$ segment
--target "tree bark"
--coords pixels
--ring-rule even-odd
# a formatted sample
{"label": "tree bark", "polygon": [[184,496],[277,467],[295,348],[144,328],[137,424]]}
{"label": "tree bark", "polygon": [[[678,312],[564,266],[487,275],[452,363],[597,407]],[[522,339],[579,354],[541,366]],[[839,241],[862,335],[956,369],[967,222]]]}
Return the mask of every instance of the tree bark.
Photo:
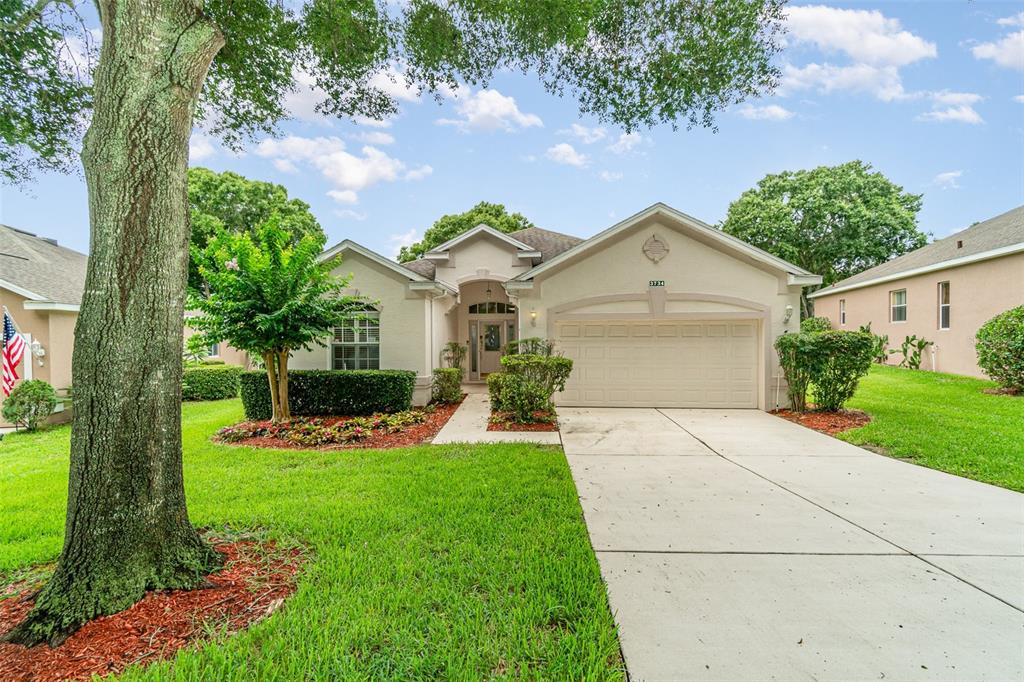
{"label": "tree bark", "polygon": [[276,353],[269,351],[264,354],[264,361],[267,373],[271,400],[272,414],[272,422],[277,424],[280,420],[280,404],[278,380],[278,376],[276,366]]}
{"label": "tree bark", "polygon": [[203,14],[196,0],[99,0],[98,5],[103,31],[101,54],[94,78],[94,111],[81,153],[89,195],[91,242],[86,285],[76,329],[72,371],[75,400],[65,541],[54,575],[40,593],[30,614],[7,638],[28,645],[46,641],[56,645],[89,619],[129,608],[150,589],[195,587],[221,560],[190,524],[184,496],[180,420],[180,395],[183,312],[190,231],[186,190],[189,140],[195,107],[209,66],[224,42],[221,33]]}
{"label": "tree bark", "polygon": [[289,399],[288,370],[288,362],[289,352],[286,350],[279,353],[278,368],[278,383],[280,411],[280,416],[282,421],[287,421],[291,419]]}

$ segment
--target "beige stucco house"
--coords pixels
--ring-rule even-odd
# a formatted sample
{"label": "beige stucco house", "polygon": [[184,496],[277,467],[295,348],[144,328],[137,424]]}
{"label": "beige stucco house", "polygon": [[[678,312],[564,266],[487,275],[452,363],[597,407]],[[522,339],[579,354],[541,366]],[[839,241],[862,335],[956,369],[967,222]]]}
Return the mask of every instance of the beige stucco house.
{"label": "beige stucco house", "polygon": [[347,239],[324,252],[323,258],[343,257],[336,274],[351,274],[351,291],[374,302],[355,326],[336,329],[325,347],[294,354],[290,367],[313,369],[401,368],[417,372],[416,403],[428,400],[431,371],[440,365],[441,349],[454,340],[469,347],[467,381],[480,381],[500,367],[501,351],[510,340],[536,336],[551,338],[575,365],[565,391],[555,397],[560,405],[773,408],[785,399],[785,387],[772,343],[780,334],[798,329],[801,288],[821,282],[820,277],[766,253],[664,204],[656,204],[586,240],[533,227],[505,235],[483,224],[428,252],[422,259],[401,265]]}
{"label": "beige stucco house", "polygon": [[[66,391],[72,384],[71,364],[74,341],[74,332],[85,282],[88,256],[62,246],[55,241],[0,224],[0,305],[8,308],[19,329],[26,337],[28,348],[18,369],[21,379],[44,379],[60,392]],[[248,365],[248,355],[225,344],[211,346],[211,354],[229,364]],[[193,333],[189,328],[184,327],[185,339]],[[0,427],[10,426],[0,418]],[[67,415],[57,414],[58,421]]]}
{"label": "beige stucco house", "polygon": [[1024,304],[1024,207],[1019,207],[813,293],[815,315],[828,317],[836,329],[855,329],[870,322],[873,333],[888,335],[890,348],[897,348],[907,336],[915,335],[933,342],[921,367],[943,372],[982,376],[976,361],[975,334],[982,324],[1000,312]]}

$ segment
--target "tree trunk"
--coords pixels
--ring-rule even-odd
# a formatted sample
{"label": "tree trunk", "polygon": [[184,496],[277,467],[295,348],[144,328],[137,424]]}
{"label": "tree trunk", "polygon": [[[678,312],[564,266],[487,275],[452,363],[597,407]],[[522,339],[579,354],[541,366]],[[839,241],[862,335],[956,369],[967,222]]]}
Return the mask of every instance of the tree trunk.
{"label": "tree trunk", "polygon": [[81,152],[89,196],[91,239],[86,285],[76,329],[73,360],[74,412],[65,541],[54,575],[40,593],[30,614],[7,638],[26,644],[58,643],[89,619],[123,610],[139,600],[148,589],[195,587],[220,560],[189,522],[184,496],[180,420],[184,297],[190,232],[186,189],[189,141],[195,108],[208,68],[224,41],[220,31],[203,16],[199,2],[184,0],[99,0],[98,5],[103,31],[101,55],[94,77],[94,114]]}
{"label": "tree trunk", "polygon": [[279,375],[278,380],[279,400],[281,416],[281,420],[286,421],[291,419],[289,400],[288,369],[287,370],[289,352],[286,350],[279,353],[278,369]]}
{"label": "tree trunk", "polygon": [[264,354],[264,361],[267,373],[272,407],[272,422],[277,424],[280,420],[280,407],[278,377],[276,366],[276,353],[269,351]]}

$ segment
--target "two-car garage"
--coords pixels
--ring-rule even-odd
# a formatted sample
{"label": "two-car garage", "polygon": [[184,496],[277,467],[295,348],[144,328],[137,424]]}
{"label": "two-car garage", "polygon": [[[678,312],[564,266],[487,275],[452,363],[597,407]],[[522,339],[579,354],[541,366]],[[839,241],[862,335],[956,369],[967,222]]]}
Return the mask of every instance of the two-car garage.
{"label": "two-car garage", "polygon": [[757,408],[758,402],[759,372],[759,320],[689,320],[642,319],[638,320],[568,320],[555,323],[556,341],[561,352],[575,363],[565,390],[557,397],[560,405],[575,406]]}

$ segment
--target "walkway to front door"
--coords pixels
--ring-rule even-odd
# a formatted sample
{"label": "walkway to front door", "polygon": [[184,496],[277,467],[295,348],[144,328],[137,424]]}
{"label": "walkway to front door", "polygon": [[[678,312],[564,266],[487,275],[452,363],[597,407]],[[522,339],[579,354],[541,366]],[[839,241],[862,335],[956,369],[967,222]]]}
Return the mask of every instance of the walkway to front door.
{"label": "walkway to front door", "polygon": [[1024,671],[1024,495],[884,457],[755,410],[563,409],[559,410],[563,442],[618,625],[628,669],[633,680],[1022,679]]}

